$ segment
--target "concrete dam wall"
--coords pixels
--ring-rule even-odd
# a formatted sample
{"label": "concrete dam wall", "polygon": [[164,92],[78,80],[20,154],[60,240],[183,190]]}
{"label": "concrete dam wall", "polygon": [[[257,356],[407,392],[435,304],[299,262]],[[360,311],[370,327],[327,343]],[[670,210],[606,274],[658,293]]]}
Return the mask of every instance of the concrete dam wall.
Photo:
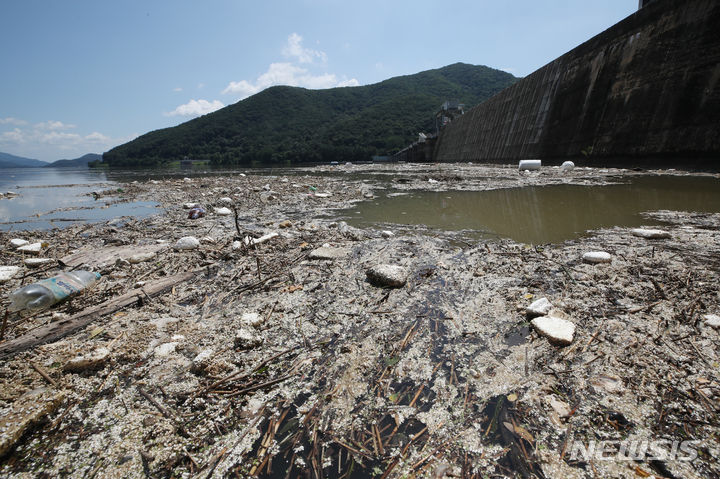
{"label": "concrete dam wall", "polygon": [[469,111],[444,129],[437,141],[433,156],[434,161],[472,161],[509,162],[533,157],[547,160],[652,158],[720,159],[720,0],[655,0],[627,18]]}

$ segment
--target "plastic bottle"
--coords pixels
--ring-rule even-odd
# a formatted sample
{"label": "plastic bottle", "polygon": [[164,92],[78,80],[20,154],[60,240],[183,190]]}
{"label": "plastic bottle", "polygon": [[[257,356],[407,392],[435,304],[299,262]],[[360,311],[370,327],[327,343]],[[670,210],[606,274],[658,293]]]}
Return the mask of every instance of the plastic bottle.
{"label": "plastic bottle", "polygon": [[26,309],[30,311],[39,311],[47,308],[93,286],[101,276],[99,273],[79,270],[71,272],[63,272],[58,275],[23,287],[9,294],[10,304],[8,310],[14,312]]}

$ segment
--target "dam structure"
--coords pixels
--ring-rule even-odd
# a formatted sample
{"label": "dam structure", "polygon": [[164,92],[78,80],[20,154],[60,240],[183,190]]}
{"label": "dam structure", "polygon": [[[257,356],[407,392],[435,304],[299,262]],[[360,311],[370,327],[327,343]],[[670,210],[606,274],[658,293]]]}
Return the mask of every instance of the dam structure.
{"label": "dam structure", "polygon": [[514,162],[523,159],[538,158],[552,163],[570,159],[586,163],[642,163],[709,164],[720,165],[720,19],[720,0],[654,0],[642,2],[638,11],[467,112],[442,129],[432,148],[432,161]]}

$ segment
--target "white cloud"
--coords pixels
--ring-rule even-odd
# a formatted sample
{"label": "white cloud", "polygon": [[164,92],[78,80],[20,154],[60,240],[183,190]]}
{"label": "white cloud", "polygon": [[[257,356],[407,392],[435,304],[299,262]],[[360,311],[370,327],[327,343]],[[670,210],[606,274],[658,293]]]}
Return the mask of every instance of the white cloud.
{"label": "white cloud", "polygon": [[13,143],[22,143],[24,138],[23,131],[18,128],[16,128],[11,131],[7,131],[0,134],[0,144]]}
{"label": "white cloud", "polygon": [[292,33],[288,38],[286,46],[282,49],[282,54],[287,57],[293,58],[300,63],[313,63],[316,58],[322,61],[323,63],[327,61],[327,56],[325,52],[310,49],[302,47],[302,37],[296,33]]}
{"label": "white cloud", "polygon": [[19,119],[12,117],[7,117],[5,118],[0,118],[0,124],[7,124],[21,126],[27,125],[27,121]]}
{"label": "white cloud", "polygon": [[179,106],[171,112],[165,113],[166,116],[198,116],[213,112],[224,107],[225,105],[217,99],[211,102],[203,99],[198,100],[192,99],[187,103]]}
{"label": "white cloud", "polygon": [[52,131],[67,130],[76,128],[76,125],[72,124],[65,124],[60,121],[51,121],[44,122],[38,123],[34,127],[41,130],[48,130]]}
{"label": "white cloud", "polygon": [[173,89],[173,92],[182,92],[183,90],[183,88],[181,87],[177,87]]}
{"label": "white cloud", "polygon": [[340,81],[336,86],[339,87],[351,87],[358,86],[360,85],[357,79],[353,78],[352,79]]}
{"label": "white cloud", "polygon": [[266,72],[259,76],[254,83],[243,80],[236,82],[230,82],[226,88],[221,92],[224,94],[235,94],[239,99],[243,99],[261,91],[271,86],[282,85],[302,87],[312,89],[323,89],[344,86],[358,86],[359,82],[355,79],[345,79],[339,80],[335,74],[326,73],[317,75],[314,75],[305,68],[289,63],[284,62],[282,63],[272,63]]}
{"label": "white cloud", "polygon": [[106,143],[111,141],[111,138],[101,133],[97,132],[93,132],[86,136],[85,135],[85,140],[90,141],[88,142]]}
{"label": "white cloud", "polygon": [[221,92],[224,94],[234,94],[238,95],[241,99],[248,97],[260,91],[259,87],[251,84],[247,80],[242,80],[238,82],[230,82],[226,88]]}
{"label": "white cloud", "polygon": [[114,138],[99,132],[95,131],[85,135],[74,131],[77,127],[73,125],[54,120],[37,123],[31,125],[21,120],[12,122],[4,121],[0,123],[20,125],[11,130],[0,132],[0,151],[6,151],[22,156],[42,159],[48,161],[78,156],[91,152],[104,152],[117,145],[128,141],[133,138]]}
{"label": "white cloud", "polygon": [[302,37],[295,32],[288,36],[286,45],[282,48],[282,54],[294,61],[286,62],[275,62],[270,64],[266,72],[257,77],[255,81],[244,80],[232,81],[222,90],[222,94],[235,96],[237,100],[241,100],[272,86],[281,85],[301,87],[312,89],[323,89],[336,87],[359,86],[359,81],[354,78],[349,79],[344,76],[340,79],[336,74],[324,72],[312,73],[309,68],[323,68],[315,60],[320,60],[324,65],[327,61],[327,56],[325,52],[310,49],[302,46]]}
{"label": "white cloud", "polygon": [[66,133],[54,131],[50,131],[49,133],[42,133],[35,138],[41,143],[59,146],[76,143],[81,139],[81,135],[74,133]]}

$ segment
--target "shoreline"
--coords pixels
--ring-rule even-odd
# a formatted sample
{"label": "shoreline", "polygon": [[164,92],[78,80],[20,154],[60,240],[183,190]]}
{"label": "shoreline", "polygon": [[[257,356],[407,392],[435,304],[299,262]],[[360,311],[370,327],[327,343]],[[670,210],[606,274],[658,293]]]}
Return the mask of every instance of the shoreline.
{"label": "shoreline", "polygon": [[[380,230],[359,230],[336,220],[331,212],[370,198],[388,183],[383,178],[407,178],[392,182],[393,189],[444,191],[559,184],[605,184],[657,172],[578,168],[564,177],[548,167],[539,174],[519,176],[514,166],[377,164],[301,168],[308,176],[243,176],[158,180],[123,185],[129,199],[159,201],[166,213],[143,219],[75,226],[53,232],[47,257],[84,262],[104,275],[97,288],[30,320],[10,319],[4,338],[11,341],[53,320],[62,321],[100,303],[187,271],[198,273],[165,292],[145,296],[63,338],[7,357],[0,366],[0,416],[9,417],[29,390],[47,388],[28,400],[55,405],[20,432],[0,464],[4,477],[68,473],[70,477],[156,477],[232,477],[293,468],[293,474],[315,469],[320,476],[341,477],[352,468],[356,474],[398,477],[414,474],[430,477],[543,473],[547,477],[618,477],[637,472],[702,478],[717,474],[720,334],[703,316],[720,313],[720,214],[657,212],[671,238],[651,240],[633,235],[628,228],[607,228],[575,240],[533,247],[504,239],[457,245],[453,233],[385,235]],[[570,460],[575,441],[692,440],[695,460]],[[569,346],[558,347],[536,332],[524,309],[544,296],[576,329]],[[191,221],[180,205],[191,201],[221,207],[221,197],[229,197],[239,216],[208,215]],[[380,265],[399,266],[406,281],[402,287],[380,287],[368,281],[367,270]],[[202,242],[197,250],[173,251],[174,241],[191,234]],[[232,249],[233,242],[271,233],[279,235],[253,247]],[[583,263],[584,252],[610,252],[610,264]],[[359,181],[325,173],[344,169],[375,174]],[[22,264],[22,257],[4,247],[1,264]],[[29,272],[26,282],[56,271],[47,267]],[[71,361],[88,353],[96,359],[76,368]],[[21,284],[15,278],[1,286],[5,294]],[[131,256],[154,250],[143,262],[129,262]],[[0,233],[4,245],[19,233]],[[47,232],[32,232],[27,239],[42,239]],[[57,386],[52,385],[32,364],[42,369]],[[7,431],[0,428],[0,444],[5,444]]]}

